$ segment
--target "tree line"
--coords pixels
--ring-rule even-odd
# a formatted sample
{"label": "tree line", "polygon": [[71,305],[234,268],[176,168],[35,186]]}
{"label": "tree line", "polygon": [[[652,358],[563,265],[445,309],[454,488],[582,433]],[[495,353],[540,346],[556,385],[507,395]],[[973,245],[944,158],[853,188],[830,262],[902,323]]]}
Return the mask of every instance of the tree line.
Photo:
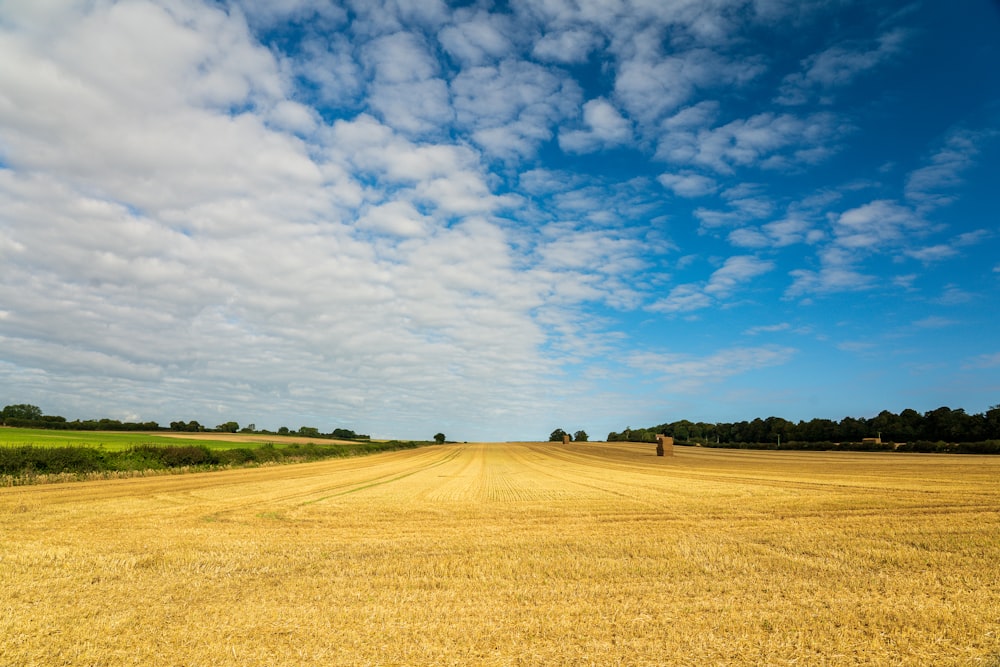
{"label": "tree line", "polygon": [[11,427],[84,431],[161,431],[243,433],[270,435],[297,435],[318,438],[353,440],[371,440],[368,434],[360,434],[350,429],[334,428],[330,433],[323,433],[317,427],[302,426],[295,430],[282,426],[275,432],[264,429],[258,430],[253,423],[241,428],[236,421],[228,421],[213,428],[202,425],[197,421],[172,421],[168,427],[162,427],[156,421],[142,422],[126,422],[106,418],[98,419],[68,421],[65,417],[54,415],[46,415],[38,406],[27,404],[6,405],[0,413],[0,424]]}
{"label": "tree line", "polygon": [[[621,432],[608,433],[608,441],[655,442],[656,433],[671,436],[679,443],[698,444],[705,446],[739,446],[760,445],[772,448],[832,448],[846,444],[858,445],[853,449],[891,449],[907,451],[1000,451],[1000,418],[1000,404],[982,413],[970,414],[961,409],[941,407],[922,414],[910,408],[897,414],[885,409],[873,418],[845,417],[839,421],[817,418],[795,422],[778,417],[756,418],[751,421],[707,423],[681,420],[641,429],[626,428]],[[969,447],[978,442],[982,447]]]}

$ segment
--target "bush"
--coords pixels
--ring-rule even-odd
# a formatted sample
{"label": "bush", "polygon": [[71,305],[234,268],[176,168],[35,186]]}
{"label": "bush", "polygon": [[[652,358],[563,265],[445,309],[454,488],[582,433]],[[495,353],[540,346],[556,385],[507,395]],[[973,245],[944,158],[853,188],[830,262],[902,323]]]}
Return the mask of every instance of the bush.
{"label": "bush", "polygon": [[233,448],[235,449],[221,450],[217,451],[216,454],[220,464],[229,465],[243,465],[257,460],[254,450],[249,448]]}
{"label": "bush", "polygon": [[[203,469],[221,465],[243,465],[267,462],[311,461],[334,457],[354,456],[375,452],[414,448],[429,444],[425,442],[406,441],[374,442],[362,440],[349,444],[338,444],[294,443],[285,448],[276,448],[271,442],[256,448],[236,448],[225,450],[213,450],[203,445],[181,446],[156,446],[149,444],[139,445],[128,450],[108,452],[93,447],[37,447],[30,445],[15,447],[0,447],[0,476],[31,481],[37,475],[115,471],[130,472],[194,467]],[[18,483],[6,479],[4,483]]]}
{"label": "bush", "polygon": [[46,474],[69,473],[83,473],[106,469],[107,465],[105,453],[97,449],[81,447],[63,447],[51,448],[27,446],[0,449],[0,474],[13,475],[28,473]]}
{"label": "bush", "polygon": [[159,447],[151,445],[141,445],[132,449],[131,452],[160,464],[158,467],[172,468],[189,466],[210,465],[218,464],[219,460],[215,453],[206,446],[173,446]]}

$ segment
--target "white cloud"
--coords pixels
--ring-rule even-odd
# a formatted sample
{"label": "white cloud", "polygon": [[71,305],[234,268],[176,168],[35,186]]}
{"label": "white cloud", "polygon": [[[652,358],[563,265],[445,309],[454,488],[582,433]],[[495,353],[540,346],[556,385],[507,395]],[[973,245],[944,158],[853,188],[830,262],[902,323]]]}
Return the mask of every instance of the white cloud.
{"label": "white cloud", "polygon": [[658,353],[649,352],[633,354],[628,361],[629,365],[646,373],[662,375],[665,382],[669,382],[674,389],[697,389],[707,384],[719,382],[727,378],[765,368],[782,365],[791,360],[798,351],[793,348],[778,346],[762,346],[758,347],[738,347],[721,350],[708,356],[700,357],[684,354]]}
{"label": "white cloud", "polygon": [[804,118],[786,114],[777,115],[766,111],[746,119],[735,120],[715,128],[697,128],[693,126],[686,130],[679,129],[662,134],[656,153],[657,157],[674,163],[702,166],[723,174],[733,174],[736,167],[755,167],[769,169],[788,169],[801,165],[816,164],[834,152],[836,142],[849,130],[848,126],[834,115],[827,113],[816,113]]}
{"label": "white cloud", "polygon": [[714,193],[718,188],[717,182],[711,178],[691,172],[683,172],[679,173],[663,173],[658,178],[659,182],[678,196],[689,198],[699,197]]}
{"label": "white cloud", "polygon": [[821,239],[821,233],[814,229],[809,222],[797,217],[790,217],[785,219],[763,225],[759,228],[742,228],[734,230],[727,237],[730,243],[737,246],[751,248],[779,248],[800,243],[814,243]]}
{"label": "white cloud", "polygon": [[360,63],[355,57],[354,48],[347,35],[338,32],[331,35],[318,36],[314,35],[304,37],[300,47],[300,54],[296,57],[286,57],[282,59],[282,66],[291,73],[310,83],[314,88],[317,99],[326,104],[333,104],[344,107],[362,106],[360,96],[365,84]]}
{"label": "white cloud", "polygon": [[748,255],[729,257],[722,266],[714,272],[704,284],[685,284],[674,287],[668,295],[650,306],[650,310],[657,312],[676,313],[693,311],[709,307],[734,295],[740,287],[757,277],[773,270],[775,266],[774,262]]}
{"label": "white cloud", "polygon": [[550,139],[553,134],[553,127],[562,119],[576,113],[580,92],[576,83],[557,72],[535,64],[514,60],[502,62],[498,65],[468,68],[459,73],[450,84],[458,123],[471,134],[472,139],[489,154],[509,160],[534,154],[539,144]]}
{"label": "white cloud", "polygon": [[955,320],[938,316],[929,316],[913,322],[915,327],[925,329],[933,329],[946,328],[954,326],[959,323]]}
{"label": "white cloud", "polygon": [[876,345],[869,341],[843,341],[836,344],[835,347],[839,350],[854,353],[866,353],[876,349]]}
{"label": "white cloud", "polygon": [[888,200],[877,200],[849,210],[839,215],[834,225],[834,232],[838,246],[851,249],[879,251],[892,247],[896,247],[913,233],[925,229],[928,225],[910,209]]}
{"label": "white cloud", "polygon": [[931,303],[948,306],[954,306],[973,302],[978,296],[954,284],[949,284],[944,286],[941,296],[931,299]]}
{"label": "white cloud", "polygon": [[756,249],[769,247],[773,241],[769,237],[760,230],[756,228],[740,228],[732,231],[727,237],[728,241],[733,245],[739,247]]}
{"label": "white cloud", "polygon": [[666,297],[653,304],[650,309],[656,312],[672,313],[687,312],[707,308],[714,303],[712,298],[704,292],[703,287],[695,284],[684,284],[674,287]]}
{"label": "white cloud", "polygon": [[326,28],[332,29],[345,23],[347,19],[347,13],[344,8],[321,0],[241,0],[239,6],[252,24],[268,28],[290,22],[307,22],[314,27],[317,23]]}
{"label": "white cloud", "polygon": [[455,11],[452,25],[447,26],[439,32],[438,39],[447,52],[467,65],[478,65],[503,58],[513,52],[513,46],[507,36],[513,32],[508,20],[501,16],[490,14],[483,10],[475,10],[465,8]]}
{"label": "white cloud", "polygon": [[743,332],[746,335],[758,335],[764,333],[776,333],[790,330],[792,326],[788,323],[780,323],[773,325],[761,325],[750,328]]}
{"label": "white cloud", "polygon": [[371,41],[364,50],[365,60],[374,73],[374,78],[369,86],[369,103],[372,109],[394,128],[412,135],[438,134],[453,118],[446,81],[440,77],[439,67],[421,38],[410,32],[397,32]]}
{"label": "white cloud", "polygon": [[791,105],[806,103],[810,98],[814,90],[827,91],[831,88],[845,86],[854,81],[858,76],[875,68],[899,54],[908,36],[905,30],[897,28],[882,34],[874,44],[848,43],[833,46],[802,61],[803,71],[786,76],[776,102]]}
{"label": "white cloud", "polygon": [[271,109],[267,117],[268,124],[278,129],[301,135],[312,135],[318,127],[318,115],[313,108],[288,100],[282,100]]}
{"label": "white cloud", "polygon": [[618,66],[615,82],[615,95],[631,116],[646,124],[650,125],[689,101],[698,89],[743,84],[751,80],[763,71],[763,67],[752,58],[740,60],[729,60],[709,49],[693,49],[676,55],[662,56],[657,53],[651,56],[639,56],[622,61]]}
{"label": "white cloud", "polygon": [[931,246],[915,249],[906,250],[905,254],[909,257],[913,258],[925,263],[937,262],[955,257],[959,252],[952,247],[945,244],[936,244]]}
{"label": "white cloud", "polygon": [[448,20],[449,12],[447,5],[441,0],[348,0],[347,4],[354,15],[354,29],[358,34],[376,36],[398,32],[405,27],[413,27],[431,31],[439,29]]}
{"label": "white cloud", "polygon": [[977,370],[987,368],[992,368],[1000,366],[1000,352],[980,355],[971,359],[962,366],[963,369],[970,370]]}
{"label": "white cloud", "polygon": [[750,255],[729,257],[723,266],[713,273],[705,288],[705,292],[719,298],[731,296],[738,286],[773,270],[775,266],[774,262],[760,259]]}
{"label": "white cloud", "polygon": [[980,145],[996,134],[988,132],[975,132],[959,130],[951,133],[943,147],[930,157],[930,164],[910,172],[906,182],[905,198],[924,212],[951,203],[955,196],[942,194],[939,190],[952,189],[962,184],[961,173],[973,165],[980,149]]}
{"label": "white cloud", "polygon": [[416,209],[412,203],[405,201],[393,201],[382,205],[371,208],[358,219],[358,226],[362,228],[369,228],[377,231],[405,237],[414,237],[423,236],[427,231],[429,220]]}
{"label": "white cloud", "polygon": [[865,290],[871,288],[875,280],[873,276],[863,274],[851,268],[836,266],[827,266],[817,271],[802,269],[793,270],[788,273],[794,278],[792,285],[786,290],[785,297],[790,298],[796,298],[810,293],[825,294]]}
{"label": "white cloud", "polygon": [[532,56],[541,61],[568,64],[585,62],[589,54],[600,43],[600,38],[591,31],[579,28],[549,32],[536,42],[532,50]]}
{"label": "white cloud", "polygon": [[632,134],[630,124],[613,105],[603,98],[587,101],[583,107],[583,122],[587,129],[560,132],[559,145],[563,150],[573,153],[586,153],[610,147],[618,146],[630,142]]}

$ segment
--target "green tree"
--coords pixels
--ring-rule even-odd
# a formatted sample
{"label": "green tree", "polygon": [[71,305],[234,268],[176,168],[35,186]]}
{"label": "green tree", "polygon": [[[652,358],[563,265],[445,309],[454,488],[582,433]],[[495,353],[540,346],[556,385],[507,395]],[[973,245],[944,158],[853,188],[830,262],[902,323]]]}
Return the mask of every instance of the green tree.
{"label": "green tree", "polygon": [[438,433],[434,435],[434,440],[436,444],[442,444],[446,441],[446,437],[444,433]]}
{"label": "green tree", "polygon": [[229,421],[216,427],[216,430],[221,432],[234,433],[238,432],[239,426],[237,422],[233,421]]}
{"label": "green tree", "polygon": [[17,404],[15,405],[9,405],[3,408],[2,412],[0,412],[0,417],[5,423],[7,419],[15,419],[35,421],[40,420],[43,414],[41,409],[36,406],[28,404]]}
{"label": "green tree", "polygon": [[996,405],[987,410],[984,416],[985,420],[984,429],[985,427],[985,437],[988,439],[1000,439],[1000,405]]}
{"label": "green tree", "polygon": [[549,436],[549,441],[554,442],[561,442],[565,439],[563,438],[568,435],[567,432],[560,428],[556,428]]}
{"label": "green tree", "polygon": [[578,442],[587,442],[589,437],[587,433],[583,430],[579,430],[574,433],[573,439]]}

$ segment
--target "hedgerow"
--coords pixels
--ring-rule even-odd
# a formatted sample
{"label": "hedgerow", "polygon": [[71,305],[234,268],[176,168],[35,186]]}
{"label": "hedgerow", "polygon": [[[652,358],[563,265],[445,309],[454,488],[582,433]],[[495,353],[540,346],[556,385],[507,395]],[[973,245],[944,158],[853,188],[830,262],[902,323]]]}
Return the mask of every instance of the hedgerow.
{"label": "hedgerow", "polygon": [[271,443],[252,448],[212,449],[203,445],[161,446],[145,444],[119,451],[110,451],[89,447],[41,447],[30,445],[11,447],[0,447],[0,485],[11,485],[35,481],[39,476],[70,475],[84,476],[92,473],[109,472],[133,472],[163,470],[208,470],[225,467],[248,466],[270,463],[287,463],[313,461],[418,447],[429,443],[407,441],[359,442],[347,444],[292,443],[282,447],[276,447]]}

